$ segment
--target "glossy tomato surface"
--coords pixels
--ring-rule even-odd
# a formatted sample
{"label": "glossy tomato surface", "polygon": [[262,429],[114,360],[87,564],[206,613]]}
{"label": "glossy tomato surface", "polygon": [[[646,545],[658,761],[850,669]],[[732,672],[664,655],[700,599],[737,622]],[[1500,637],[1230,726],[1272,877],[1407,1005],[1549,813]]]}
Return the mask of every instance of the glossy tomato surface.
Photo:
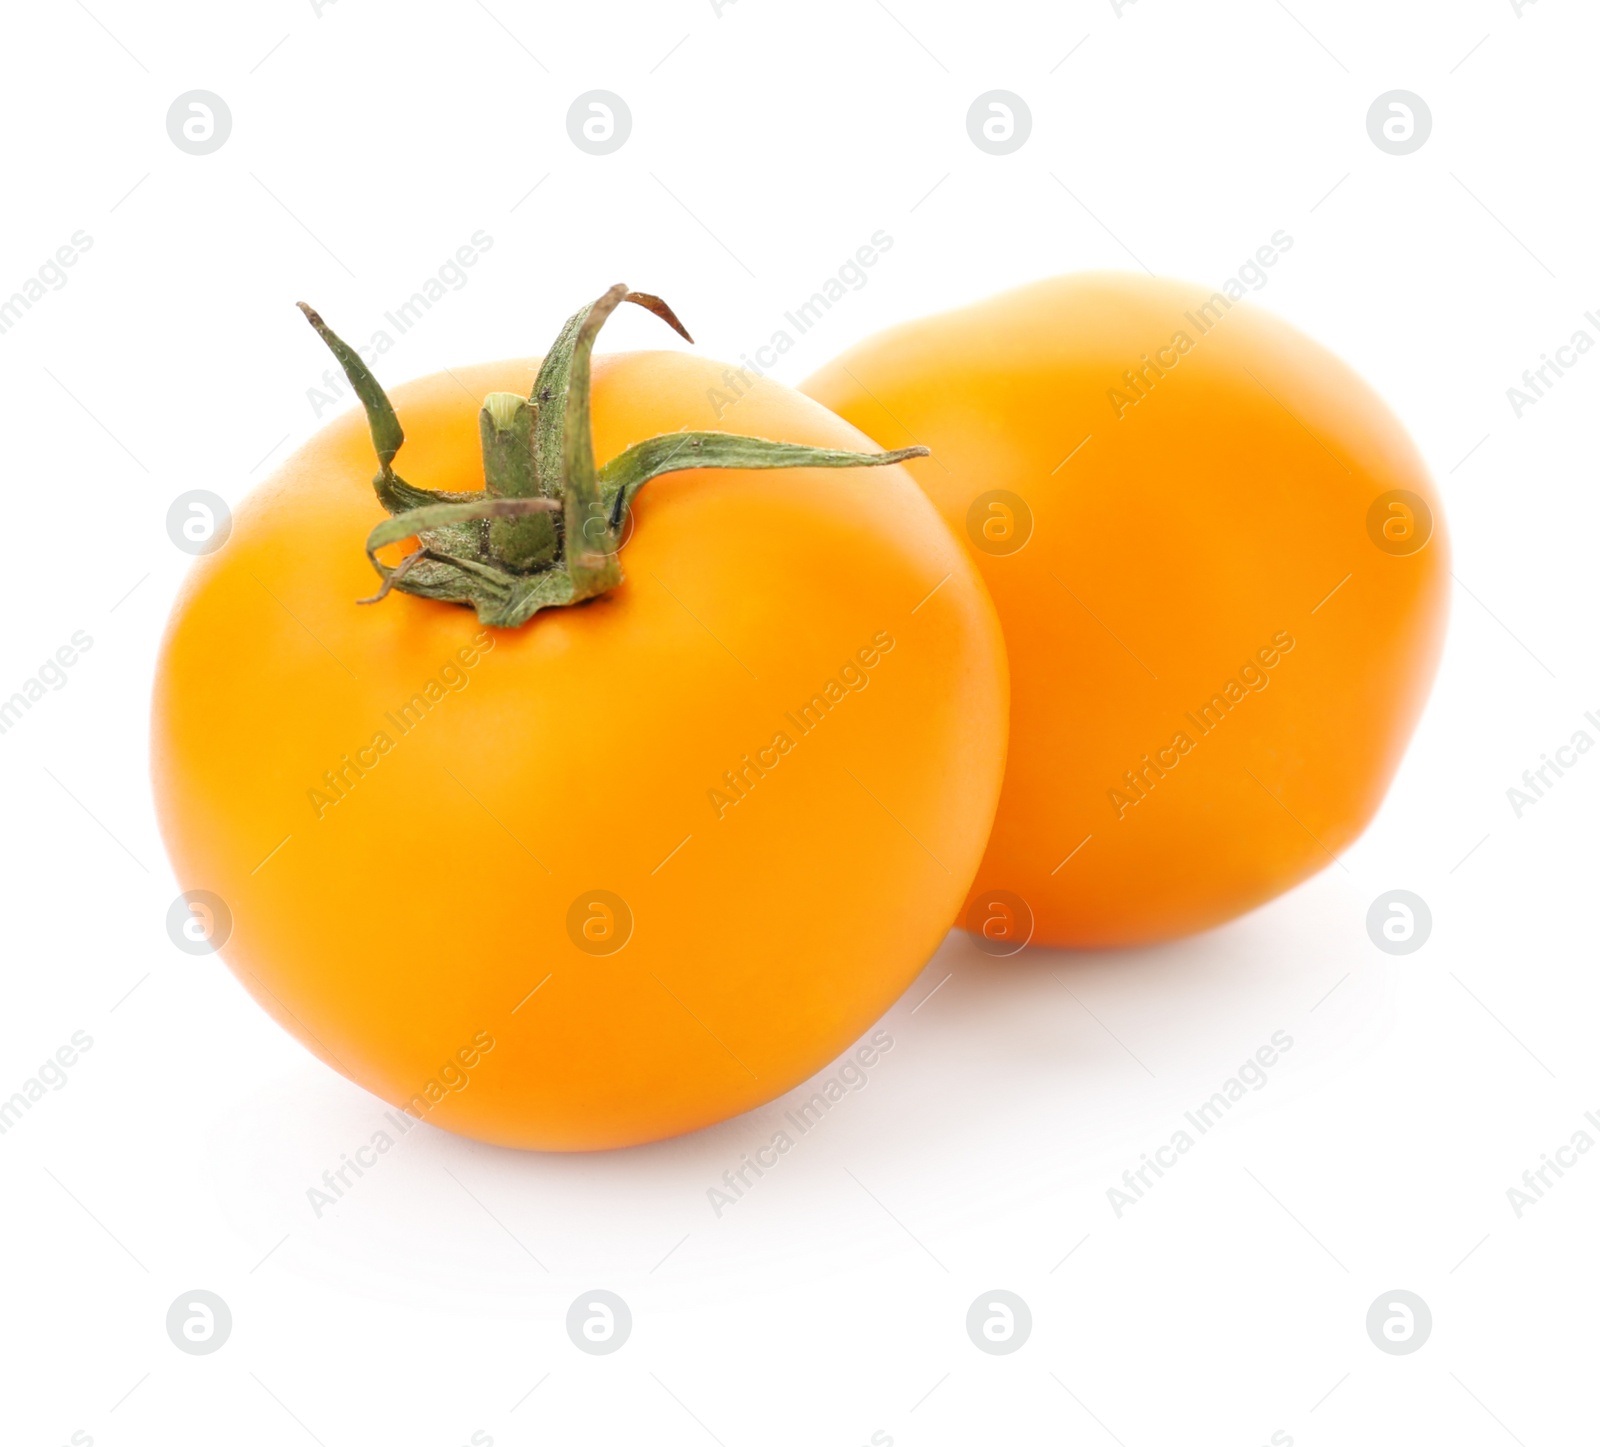
{"label": "glossy tomato surface", "polygon": [[[485,630],[470,610],[400,594],[358,607],[375,583],[361,543],[382,512],[372,494],[373,448],[360,412],[331,424],[240,507],[225,547],[200,561],[177,603],[163,647],[153,706],[153,771],[162,827],[181,885],[219,900],[223,958],[265,1009],[327,1062],[387,1100],[450,1130],[508,1145],[571,1150],[628,1145],[691,1130],[765,1102],[814,1073],[870,1026],[916,974],[955,918],[981,855],[999,793],[1006,737],[1006,668],[996,617],[971,563],[903,469],[685,472],[654,480],[637,499],[619,589],[581,606],[545,611],[519,630]],[[864,451],[857,431],[800,394],[764,381],[716,417],[722,366],[674,352],[596,358],[593,413],[599,461],[651,435],[695,426]],[[491,390],[529,391],[536,359],[460,369],[393,390],[407,439],[396,466],[409,482],[445,490],[481,488],[478,403]]]}
{"label": "glossy tomato surface", "polygon": [[1009,766],[995,828],[963,920],[1000,950],[1024,935],[1051,945],[1100,946],[1166,939],[1214,925],[1256,906],[1331,863],[1365,828],[1385,795],[1430,688],[1446,626],[1449,556],[1440,504],[1421,457],[1390,409],[1338,358],[1269,313],[1205,288],[1114,273],[1058,277],[880,334],[823,369],[801,388],[887,447],[923,442],[933,453],[908,465],[983,572],[1005,629],[1013,688]]}

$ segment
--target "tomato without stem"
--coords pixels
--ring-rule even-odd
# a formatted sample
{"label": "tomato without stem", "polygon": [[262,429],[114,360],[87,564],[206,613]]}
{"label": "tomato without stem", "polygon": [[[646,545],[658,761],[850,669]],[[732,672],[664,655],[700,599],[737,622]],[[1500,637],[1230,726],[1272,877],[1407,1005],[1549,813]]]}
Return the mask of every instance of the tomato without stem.
{"label": "tomato without stem", "polygon": [[[233,918],[223,957],[260,1004],[325,1061],[384,1098],[444,1127],[492,1142],[560,1150],[618,1146],[683,1133],[767,1101],[815,1072],[867,1028],[915,976],[955,917],[982,851],[999,791],[1006,735],[1006,671],[997,620],[973,568],[904,470],[687,470],[651,482],[621,524],[620,583],[580,606],[549,608],[518,628],[487,627],[467,609],[403,594],[360,608],[373,579],[358,542],[382,515],[371,490],[372,445],[359,413],[330,425],[239,508],[227,546],[198,564],[172,614],[154,698],[153,770],[163,831],[181,884],[219,895]],[[593,450],[602,461],[651,436],[698,425],[823,448],[859,448],[865,439],[813,401],[763,381],[714,421],[721,366],[680,353],[633,353],[594,361]],[[500,391],[528,394],[538,360],[461,368],[396,389],[408,475],[438,487],[481,496],[479,396]]]}
{"label": "tomato without stem", "polygon": [[1439,500],[1411,440],[1377,395],[1335,357],[1268,313],[1189,285],[1111,274],[1057,278],[889,331],[856,347],[801,388],[885,445],[916,440],[933,454],[908,465],[977,562],[1000,614],[1010,656],[1013,694],[1009,766],[995,828],[963,919],[1000,949],[1027,934],[1040,943],[1092,946],[1159,940],[1213,925],[1252,908],[1329,864],[1364,829],[1381,802],[1431,685],[1445,629],[1450,561]]}

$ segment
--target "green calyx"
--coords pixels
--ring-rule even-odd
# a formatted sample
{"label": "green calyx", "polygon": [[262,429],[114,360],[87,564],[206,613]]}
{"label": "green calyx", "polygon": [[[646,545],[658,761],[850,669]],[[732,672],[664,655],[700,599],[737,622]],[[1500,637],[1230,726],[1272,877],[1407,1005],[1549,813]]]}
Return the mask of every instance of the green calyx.
{"label": "green calyx", "polygon": [[[541,366],[530,397],[496,392],[485,399],[479,415],[485,483],[483,492],[450,492],[414,487],[392,469],[404,436],[393,406],[358,353],[330,330],[305,302],[298,306],[338,360],[366,413],[379,464],[373,486],[389,517],[370,531],[365,549],[382,582],[378,592],[362,603],[376,603],[392,590],[475,608],[481,623],[517,628],[542,608],[575,604],[608,591],[624,580],[617,556],[632,499],[645,483],[666,473],[696,468],[878,467],[928,454],[924,446],[879,453],[855,453],[709,431],[688,431],[657,436],[634,445],[597,470],[594,460],[590,412],[590,361],[595,338],[604,322],[623,301],[633,302],[660,317],[688,341],[693,341],[665,301],[619,284],[569,319]],[[394,567],[377,557],[379,548],[415,537],[419,546]]]}

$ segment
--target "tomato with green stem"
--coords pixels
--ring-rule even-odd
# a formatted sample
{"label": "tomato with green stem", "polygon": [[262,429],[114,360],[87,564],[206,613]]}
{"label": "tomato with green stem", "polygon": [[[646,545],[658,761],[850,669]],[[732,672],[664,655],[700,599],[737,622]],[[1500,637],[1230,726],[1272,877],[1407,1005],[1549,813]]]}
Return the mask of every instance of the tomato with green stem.
{"label": "tomato with green stem", "polygon": [[[998,795],[1006,735],[1007,671],[995,615],[976,572],[900,463],[919,449],[866,453],[860,433],[806,397],[763,379],[710,431],[719,366],[680,352],[590,357],[599,326],[625,300],[678,323],[658,299],[617,287],[570,319],[547,357],[460,368],[398,388],[391,403],[358,356],[307,310],[364,404],[317,435],[239,508],[226,546],[198,562],[177,603],[162,647],[153,706],[153,772],[162,827],[180,884],[222,902],[221,955],[263,1007],[321,1058],[379,1096],[448,1129],[505,1145],[570,1150],[618,1146],[690,1131],[772,1099],[820,1068],[869,1028],[918,972],[954,918],[979,859]],[[433,486],[408,483],[394,469],[403,442],[409,470]]]}

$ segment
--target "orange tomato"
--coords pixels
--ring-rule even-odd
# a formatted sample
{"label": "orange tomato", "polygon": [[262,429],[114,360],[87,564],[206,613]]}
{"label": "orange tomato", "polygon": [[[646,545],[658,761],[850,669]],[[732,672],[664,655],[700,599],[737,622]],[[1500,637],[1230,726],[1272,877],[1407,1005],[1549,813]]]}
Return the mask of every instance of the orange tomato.
{"label": "orange tomato", "polygon": [[1381,803],[1430,688],[1446,627],[1449,556],[1439,501],[1418,452],[1382,401],[1337,358],[1268,313],[1192,286],[1109,273],[1053,279],[880,334],[823,369],[802,388],[884,445],[917,440],[933,454],[908,465],[977,563],[1002,619],[1013,675],[1009,765],[993,835],[962,919],[998,952],[1022,941],[1093,947],[1164,939],[1214,925],[1258,905],[1324,867],[1359,836]]}
{"label": "orange tomato", "polygon": [[[175,608],[161,653],[153,707],[153,772],[162,828],[181,885],[213,895],[227,964],[266,1010],[326,1062],[388,1101],[450,1130],[504,1145],[570,1150],[620,1146],[692,1130],[770,1100],[816,1071],[861,1035],[914,977],[953,921],[978,863],[998,796],[1006,736],[1006,670],[998,623],[973,567],[904,470],[685,471],[653,481],[635,501],[619,587],[582,605],[543,611],[522,628],[485,628],[468,609],[399,593],[359,608],[373,577],[360,542],[379,519],[367,425],[355,411],[318,434],[238,510],[227,545],[197,564]],[[866,440],[811,400],[764,380],[715,418],[724,368],[689,354],[644,352],[595,359],[594,454],[603,461],[644,438],[693,426],[854,450]],[[497,389],[528,393],[538,359],[455,369],[396,389],[408,477],[434,488],[481,490],[478,399]]]}

